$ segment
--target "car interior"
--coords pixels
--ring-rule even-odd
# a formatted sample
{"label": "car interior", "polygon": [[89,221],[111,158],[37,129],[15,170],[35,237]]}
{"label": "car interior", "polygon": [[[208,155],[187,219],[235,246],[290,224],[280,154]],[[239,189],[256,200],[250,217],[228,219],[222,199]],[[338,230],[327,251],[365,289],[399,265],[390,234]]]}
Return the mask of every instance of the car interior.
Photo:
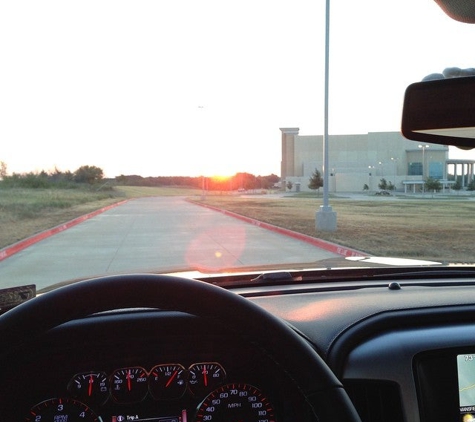
{"label": "car interior", "polygon": [[[475,274],[471,266],[461,267],[396,267],[296,270],[256,279],[256,273],[214,275],[193,279],[175,275],[145,274],[125,274],[95,278],[65,285],[31,298],[29,294],[12,288],[2,293],[0,325],[0,414],[3,421],[50,422],[54,421],[267,422],[301,421],[392,422],[475,421],[475,400],[471,401],[470,391],[475,389]],[[474,77],[414,83],[407,89],[402,116],[402,132],[407,139],[470,148],[475,147]],[[448,15],[463,22],[475,23],[475,3],[462,0],[435,0]]]}

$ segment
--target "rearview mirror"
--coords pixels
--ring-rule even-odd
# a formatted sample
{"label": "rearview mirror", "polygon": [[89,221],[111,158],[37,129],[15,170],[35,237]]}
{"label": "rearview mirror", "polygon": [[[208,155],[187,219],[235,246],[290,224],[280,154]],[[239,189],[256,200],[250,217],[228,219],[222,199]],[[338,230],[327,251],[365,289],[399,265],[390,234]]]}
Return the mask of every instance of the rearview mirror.
{"label": "rearview mirror", "polygon": [[475,148],[475,77],[462,77],[460,78],[442,79],[411,84],[406,90],[403,108],[402,123],[402,135],[411,140],[456,146],[465,149]]}

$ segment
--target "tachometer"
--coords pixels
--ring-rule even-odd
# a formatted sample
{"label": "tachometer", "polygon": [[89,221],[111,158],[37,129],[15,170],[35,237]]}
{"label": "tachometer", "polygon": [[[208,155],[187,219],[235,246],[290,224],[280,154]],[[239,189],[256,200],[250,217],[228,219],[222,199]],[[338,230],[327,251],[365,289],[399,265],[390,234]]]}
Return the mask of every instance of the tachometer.
{"label": "tachometer", "polygon": [[68,398],[53,398],[40,403],[34,406],[30,411],[25,420],[27,422],[49,422],[64,421],[73,422],[77,421],[86,422],[100,422],[101,420],[88,406],[76,400]]}
{"label": "tachometer", "polygon": [[110,392],[115,401],[121,403],[133,403],[138,402],[144,399],[148,392],[148,378],[146,370],[141,367],[130,367],[117,370],[112,373],[110,384],[111,385]]}
{"label": "tachometer", "polygon": [[228,384],[216,389],[208,395],[199,407],[196,416],[196,422],[224,422],[235,421],[258,422],[263,421],[272,422],[276,422],[274,408],[267,397],[258,389],[248,384]]}

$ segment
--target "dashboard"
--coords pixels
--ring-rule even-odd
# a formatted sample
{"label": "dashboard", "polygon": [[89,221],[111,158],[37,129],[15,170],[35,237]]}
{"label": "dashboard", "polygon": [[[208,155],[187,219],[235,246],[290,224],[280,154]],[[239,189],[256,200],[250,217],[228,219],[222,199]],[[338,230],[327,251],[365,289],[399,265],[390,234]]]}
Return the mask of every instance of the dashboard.
{"label": "dashboard", "polygon": [[15,357],[10,358],[9,367],[2,370],[2,383],[11,387],[7,393],[8,403],[16,403],[8,409],[8,420],[45,421],[58,421],[59,409],[70,418],[76,415],[79,421],[94,421],[115,422],[124,421],[175,422],[220,420],[230,415],[241,420],[257,420],[266,421],[285,420],[296,414],[303,420],[308,417],[299,410],[304,408],[302,399],[292,381],[258,348],[239,335],[216,323],[185,314],[150,310],[135,310],[109,313],[71,322],[58,327],[36,341],[34,347],[16,351]]}
{"label": "dashboard", "polygon": [[473,278],[446,278],[419,276],[413,275],[402,281],[398,276],[379,281],[323,283],[303,287],[289,286],[268,296],[256,293],[256,289],[241,289],[240,293],[287,321],[310,340],[333,371],[343,383],[362,420],[368,422],[384,420],[388,422],[413,421],[458,421],[469,422],[475,420],[475,286]]}
{"label": "dashboard", "polygon": [[[24,340],[6,355],[1,355],[0,381],[3,392],[0,401],[2,419],[42,422],[51,421],[99,421],[202,422],[233,421],[271,422],[331,420],[322,403],[311,405],[291,367],[278,360],[249,330],[232,327],[215,317],[205,317],[182,311],[144,308],[119,309],[100,312],[72,319],[42,333],[23,333]],[[475,290],[472,278],[439,281],[414,279],[394,284],[394,280],[361,283],[331,282],[300,285],[262,286],[229,289],[285,322],[295,334],[314,350],[342,383],[363,422],[392,421],[456,421],[469,422],[475,419]],[[282,353],[299,360],[298,352],[275,332],[267,335],[282,347]],[[256,327],[264,323],[255,320]]]}

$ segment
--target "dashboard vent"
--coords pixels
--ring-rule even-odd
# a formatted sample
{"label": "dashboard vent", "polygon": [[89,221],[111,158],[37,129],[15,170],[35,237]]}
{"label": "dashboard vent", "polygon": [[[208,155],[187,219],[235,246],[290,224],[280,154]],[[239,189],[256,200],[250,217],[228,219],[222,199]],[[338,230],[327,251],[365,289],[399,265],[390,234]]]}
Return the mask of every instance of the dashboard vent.
{"label": "dashboard vent", "polygon": [[362,422],[400,422],[404,421],[399,387],[395,382],[384,381],[352,380],[350,381],[345,381],[344,384],[349,396],[361,418]]}

